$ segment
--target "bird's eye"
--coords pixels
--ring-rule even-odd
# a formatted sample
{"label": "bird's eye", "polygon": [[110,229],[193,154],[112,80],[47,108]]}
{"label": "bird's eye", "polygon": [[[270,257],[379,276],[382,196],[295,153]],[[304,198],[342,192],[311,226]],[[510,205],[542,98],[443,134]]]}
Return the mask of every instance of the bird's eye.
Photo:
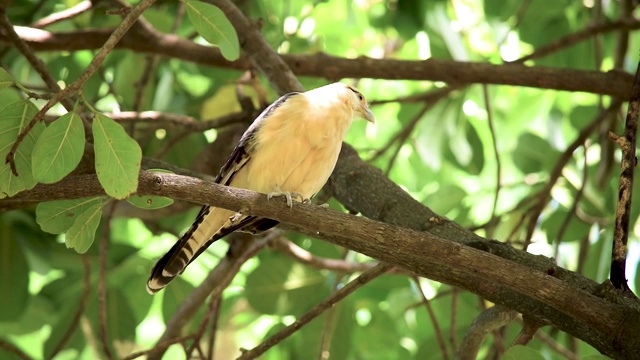
{"label": "bird's eye", "polygon": [[363,95],[359,93],[358,94],[359,101],[363,101],[364,99]]}

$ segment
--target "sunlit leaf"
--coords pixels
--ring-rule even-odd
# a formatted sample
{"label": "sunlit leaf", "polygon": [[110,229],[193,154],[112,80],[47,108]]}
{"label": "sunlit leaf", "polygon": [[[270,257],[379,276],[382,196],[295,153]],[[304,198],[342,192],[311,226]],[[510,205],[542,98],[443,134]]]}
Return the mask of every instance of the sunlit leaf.
{"label": "sunlit leaf", "polygon": [[95,144],[95,159],[96,171],[99,180],[108,195],[117,199],[123,199],[137,190],[138,181],[138,177],[141,161],[141,149],[137,142],[129,136],[121,126],[113,120],[104,115],[97,113],[94,118],[93,125],[93,133]]}
{"label": "sunlit leaf", "polygon": [[79,215],[87,211],[91,207],[102,204],[103,198],[84,198],[82,199],[64,200],[39,203],[36,209],[36,220],[43,231],[55,234],[60,234],[66,231],[72,226]]}
{"label": "sunlit leaf", "polygon": [[33,174],[37,181],[44,183],[53,183],[59,181],[71,172],[79,163],[82,157],[84,151],[85,137],[84,128],[80,116],[74,112],[63,115],[46,128],[38,139],[34,148],[32,156],[33,166]]}
{"label": "sunlit leaf", "polygon": [[26,127],[38,111],[35,105],[29,101],[25,100],[11,103],[0,110],[0,199],[8,196],[12,196],[23,190],[33,188],[37,182],[32,173],[32,153],[37,139],[44,129],[44,125],[40,122],[36,123],[18,146],[14,159],[18,176],[13,174],[8,163],[5,163],[5,159],[10,150],[17,138],[19,133]]}
{"label": "sunlit leaf", "polygon": [[100,222],[100,218],[102,213],[102,204],[98,204],[90,207],[77,216],[73,224],[69,229],[65,236],[65,242],[68,248],[74,248],[79,253],[85,253],[94,241],[96,230]]}
{"label": "sunlit leaf", "polygon": [[233,26],[229,21],[221,10],[215,6],[207,3],[191,0],[184,0],[186,6],[188,15],[191,21],[198,32],[204,39],[220,48],[222,54],[227,60],[232,61],[239,58],[239,43],[237,35]]}

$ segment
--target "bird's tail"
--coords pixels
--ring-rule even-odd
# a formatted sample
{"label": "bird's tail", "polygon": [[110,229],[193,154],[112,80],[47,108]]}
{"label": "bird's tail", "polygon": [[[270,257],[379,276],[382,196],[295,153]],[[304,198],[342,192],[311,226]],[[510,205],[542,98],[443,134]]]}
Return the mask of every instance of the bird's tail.
{"label": "bird's tail", "polygon": [[233,212],[222,209],[204,206],[201,210],[192,226],[155,265],[151,272],[150,278],[147,283],[147,290],[151,295],[163,289],[174,278],[182,273],[188,264],[196,258],[212,243],[230,232],[231,231],[221,231],[227,229],[226,225],[229,221],[229,217],[235,214]]}

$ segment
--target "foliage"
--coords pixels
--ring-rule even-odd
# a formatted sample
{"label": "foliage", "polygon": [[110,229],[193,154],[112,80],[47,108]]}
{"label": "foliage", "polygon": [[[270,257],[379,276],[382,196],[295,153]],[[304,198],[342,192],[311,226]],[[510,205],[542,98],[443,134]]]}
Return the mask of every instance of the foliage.
{"label": "foliage", "polygon": [[[247,110],[246,97],[252,106],[263,107],[278,96],[264,79],[227,64],[220,67],[148,53],[142,41],[114,49],[99,69],[84,85],[71,110],[57,104],[42,122],[37,122],[16,149],[14,174],[9,163],[0,163],[0,198],[10,198],[39,184],[55,183],[69,175],[95,172],[109,197],[59,200],[32,205],[0,201],[0,305],[0,340],[35,358],[93,358],[104,354],[102,343],[118,358],[153,347],[175,312],[226,253],[226,245],[217,243],[165,290],[151,298],[143,289],[151,267],[193,220],[197,209],[160,197],[135,197],[139,171],[145,159],[156,158],[181,168],[214,175],[231,148],[212,146],[228,140],[238,125],[215,121]],[[607,278],[618,183],[616,168],[620,155],[606,135],[609,130],[620,133],[624,122],[619,115],[604,118],[574,149],[571,145],[612,102],[611,97],[583,92],[567,92],[531,87],[472,84],[448,89],[440,82],[366,78],[354,82],[369,99],[378,122],[376,127],[356,121],[346,139],[367,160],[426,206],[489,239],[495,238],[521,249],[529,231],[534,235],[527,251],[555,258],[558,264],[601,283]],[[263,37],[281,54],[314,54],[322,52],[342,58],[368,57],[407,60],[434,58],[499,64],[517,59],[545,45],[598,23],[627,17],[617,1],[595,6],[573,1],[422,1],[306,1],[242,1],[247,16],[261,19]],[[398,359],[451,358],[474,319],[490,304],[473,294],[438,282],[393,274],[380,277],[362,287],[264,355],[264,359],[315,359],[322,350],[336,359]],[[254,347],[289,324],[358,275],[311,267],[270,248],[246,262],[224,292],[217,315],[216,355],[223,359],[239,355],[238,349]],[[15,141],[46,101],[28,96],[47,87],[36,70],[6,37],[2,37],[0,80],[0,159],[5,159]],[[144,13],[145,20],[158,31],[218,47],[226,60],[233,61],[241,57],[238,36],[223,11],[208,3],[161,1]],[[634,72],[635,58],[622,52],[615,33],[604,32],[530,61],[526,65],[605,71],[614,69]],[[516,321],[499,330],[480,348],[480,356],[513,359],[561,359],[560,348],[582,358],[597,358],[597,350],[551,328],[524,346],[509,347],[522,327]],[[36,52],[56,82],[64,88],[79,78],[92,60],[95,48],[71,49]],[[44,27],[53,34],[115,28],[123,17],[104,12],[121,6],[108,2]],[[28,26],[79,1],[15,1],[6,10],[12,25]],[[286,238],[316,257],[358,263],[373,259],[324,242],[288,232]],[[633,289],[638,290],[636,224],[640,209],[636,201],[631,211],[631,248],[627,276]],[[106,263],[107,325],[99,317],[100,260]],[[196,332],[208,311],[205,305],[187,325],[186,333]],[[300,78],[307,90],[326,83],[326,78]],[[165,358],[185,357],[181,345],[170,346]],[[130,112],[155,111],[158,118],[125,117]],[[435,102],[421,99],[445,88],[445,93]],[[629,32],[629,48],[637,49],[638,34]],[[99,245],[108,241],[108,258],[101,258]],[[17,356],[0,345],[0,358]],[[331,208],[344,210],[338,201],[330,200]],[[539,201],[544,209],[531,220]],[[350,77],[337,69],[338,78]],[[201,347],[208,349],[206,334]]]}

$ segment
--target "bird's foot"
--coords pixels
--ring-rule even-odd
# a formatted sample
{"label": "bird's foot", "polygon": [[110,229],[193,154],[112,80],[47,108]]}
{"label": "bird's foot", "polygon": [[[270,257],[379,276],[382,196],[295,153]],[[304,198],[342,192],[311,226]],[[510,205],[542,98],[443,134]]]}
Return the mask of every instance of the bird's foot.
{"label": "bird's foot", "polygon": [[286,191],[284,192],[277,190],[279,191],[271,192],[267,195],[268,200],[269,200],[274,197],[280,196],[284,196],[286,199],[287,204],[291,209],[293,206],[293,199],[296,199],[296,201],[303,201],[303,198],[301,194],[294,192],[290,192]]}
{"label": "bird's foot", "polygon": [[242,208],[242,209],[233,215],[229,217],[229,221],[233,224],[237,222],[243,218],[245,213],[249,210],[246,208]]}
{"label": "bird's foot", "polygon": [[320,204],[319,207],[321,207],[325,209],[327,209],[331,206],[327,203],[322,203],[324,204]]}

